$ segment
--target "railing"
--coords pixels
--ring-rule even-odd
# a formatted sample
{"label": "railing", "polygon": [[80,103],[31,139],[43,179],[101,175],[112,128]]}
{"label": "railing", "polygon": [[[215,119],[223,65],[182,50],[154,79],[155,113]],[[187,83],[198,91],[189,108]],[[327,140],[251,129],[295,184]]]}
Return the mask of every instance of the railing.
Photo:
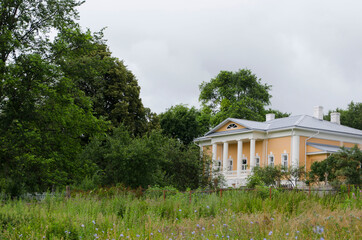
{"label": "railing", "polygon": [[[225,177],[238,177],[238,175],[237,171],[225,171],[227,172],[222,172],[220,173],[224,174]],[[240,177],[246,177],[246,176],[250,175],[251,171],[249,170],[241,170],[240,173]]]}

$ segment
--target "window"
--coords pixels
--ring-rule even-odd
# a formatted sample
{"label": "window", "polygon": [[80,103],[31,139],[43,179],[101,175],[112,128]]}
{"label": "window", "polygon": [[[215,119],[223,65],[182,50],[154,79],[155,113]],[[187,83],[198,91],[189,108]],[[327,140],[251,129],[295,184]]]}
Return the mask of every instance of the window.
{"label": "window", "polygon": [[282,154],[282,168],[283,168],[287,169],[288,167],[288,154]]}
{"label": "window", "polygon": [[227,126],[227,129],[232,129],[237,128],[237,125],[234,123],[230,124]]}
{"label": "window", "polygon": [[256,167],[260,167],[260,157],[255,157],[255,165]]}
{"label": "window", "polygon": [[274,167],[274,156],[272,155],[271,154],[268,158],[268,165],[272,167]]}
{"label": "window", "polygon": [[219,171],[221,170],[221,162],[219,159],[216,163],[216,170]]}
{"label": "window", "polygon": [[231,159],[229,160],[228,171],[232,171],[233,169],[233,160]]}
{"label": "window", "polygon": [[243,170],[247,170],[247,159],[242,159],[242,164],[241,169]]}

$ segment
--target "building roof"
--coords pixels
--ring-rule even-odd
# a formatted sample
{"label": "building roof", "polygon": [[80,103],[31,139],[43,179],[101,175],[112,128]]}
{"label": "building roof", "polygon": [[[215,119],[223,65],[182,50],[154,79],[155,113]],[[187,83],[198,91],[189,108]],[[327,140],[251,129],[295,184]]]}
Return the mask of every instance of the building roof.
{"label": "building roof", "polygon": [[337,152],[342,149],[338,146],[329,145],[316,143],[308,142],[307,141],[307,145],[315,148],[320,150],[322,152],[329,153],[333,153]]}
{"label": "building roof", "polygon": [[[241,119],[232,118],[228,118],[207,133],[202,137],[196,139],[196,141],[206,140],[210,137],[219,135],[230,134],[234,134],[243,132],[254,131],[274,131],[286,129],[291,128],[297,128],[314,130],[319,131],[325,131],[333,133],[345,134],[357,136],[362,138],[362,131],[360,130],[349,127],[328,121],[315,118],[308,115],[297,115],[283,118],[275,119],[268,121],[264,122],[260,122]],[[244,129],[231,130],[219,132],[215,132],[228,122],[234,122],[245,127]]]}

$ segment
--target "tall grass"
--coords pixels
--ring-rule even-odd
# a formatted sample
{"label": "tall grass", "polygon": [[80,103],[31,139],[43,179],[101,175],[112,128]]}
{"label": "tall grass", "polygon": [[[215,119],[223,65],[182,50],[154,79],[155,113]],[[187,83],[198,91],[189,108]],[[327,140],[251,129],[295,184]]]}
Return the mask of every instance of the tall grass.
{"label": "tall grass", "polygon": [[167,194],[165,201],[162,193],[146,192],[143,196],[137,197],[133,194],[117,194],[110,197],[101,197],[97,195],[78,195],[68,199],[58,196],[47,195],[44,200],[28,202],[24,200],[13,200],[3,201],[0,207],[0,239],[126,239],[127,235],[131,239],[267,239],[360,239],[362,235],[360,227],[362,214],[359,190],[355,190],[349,199],[347,193],[321,195],[315,194],[310,195],[302,192],[291,192],[273,191],[271,200],[269,197],[269,189],[258,189],[258,191],[246,192],[242,191],[224,191],[221,198],[219,193],[207,193],[197,192],[193,194],[190,203],[189,194],[179,193]]}

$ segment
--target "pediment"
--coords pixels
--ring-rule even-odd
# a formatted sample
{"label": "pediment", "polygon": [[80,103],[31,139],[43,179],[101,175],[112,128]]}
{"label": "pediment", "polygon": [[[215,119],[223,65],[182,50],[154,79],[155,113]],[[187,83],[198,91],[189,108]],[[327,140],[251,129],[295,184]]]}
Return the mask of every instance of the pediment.
{"label": "pediment", "polygon": [[217,132],[230,131],[240,129],[244,129],[245,127],[237,123],[232,121],[229,121],[219,127],[218,129],[213,132]]}

